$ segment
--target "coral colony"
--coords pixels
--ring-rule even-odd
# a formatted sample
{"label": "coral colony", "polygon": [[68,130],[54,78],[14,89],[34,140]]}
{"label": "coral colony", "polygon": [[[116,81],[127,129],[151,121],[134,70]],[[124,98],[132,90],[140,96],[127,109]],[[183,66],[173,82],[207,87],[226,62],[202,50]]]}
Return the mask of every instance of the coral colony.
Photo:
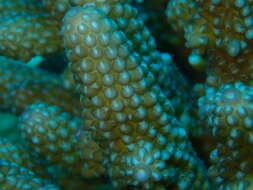
{"label": "coral colony", "polygon": [[[1,122],[0,139],[0,190],[253,190],[253,183],[253,100],[253,0],[103,0],[0,0],[0,94]],[[54,66],[60,66],[61,72]]]}

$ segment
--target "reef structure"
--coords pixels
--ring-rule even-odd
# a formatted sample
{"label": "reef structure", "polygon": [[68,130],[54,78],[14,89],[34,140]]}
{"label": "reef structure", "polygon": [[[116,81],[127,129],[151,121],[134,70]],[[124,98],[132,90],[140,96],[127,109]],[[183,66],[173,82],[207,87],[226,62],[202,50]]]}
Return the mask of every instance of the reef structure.
{"label": "reef structure", "polygon": [[[221,1],[183,0],[158,1],[104,0],[43,0],[39,1],[27,0],[16,0],[12,2],[0,1],[0,54],[5,57],[0,57],[0,110],[14,114],[19,118],[18,125],[11,130],[23,139],[14,144],[0,134],[1,143],[0,164],[1,185],[8,190],[38,189],[49,190],[53,189],[70,190],[76,189],[159,190],[171,189],[176,190],[250,190],[252,186],[252,153],[250,149],[252,142],[253,89],[252,84],[251,10],[252,4],[251,0],[225,2]],[[39,68],[42,60],[64,51],[67,65],[62,75],[54,74]],[[188,61],[198,73],[203,74],[203,80],[195,82],[181,66],[177,67],[175,56],[166,51],[166,44],[184,53],[183,58],[188,57]],[[163,30],[160,40],[155,40]],[[224,15],[224,11],[228,12],[228,20]],[[170,38],[176,34],[175,40]]]}
{"label": "reef structure", "polygon": [[240,1],[234,0],[228,2],[224,1],[214,1],[192,0],[188,1],[182,0],[173,0],[168,2],[167,11],[168,20],[173,23],[174,28],[182,33],[185,39],[185,48],[192,50],[189,54],[189,63],[198,68],[201,67],[206,69],[208,74],[218,78],[220,83],[233,83],[237,81],[243,82],[250,85],[252,81],[252,62],[253,58],[251,53],[252,47],[253,32],[252,23],[252,7],[253,5],[251,0]]}

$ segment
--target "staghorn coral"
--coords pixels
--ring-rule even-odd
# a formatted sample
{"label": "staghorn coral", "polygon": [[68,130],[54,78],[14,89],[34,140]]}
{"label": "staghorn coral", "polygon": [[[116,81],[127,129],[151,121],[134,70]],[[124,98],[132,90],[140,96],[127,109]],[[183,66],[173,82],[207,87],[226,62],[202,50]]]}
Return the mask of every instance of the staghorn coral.
{"label": "staghorn coral", "polygon": [[[250,149],[252,142],[252,135],[253,119],[252,115],[253,111],[253,88],[238,82],[234,84],[223,84],[218,89],[206,87],[204,96],[199,99],[199,112],[200,116],[208,125],[210,129],[210,135],[216,137],[215,143],[215,147],[210,154],[211,166],[209,169],[209,173],[217,184],[222,184],[222,186],[233,186],[235,182],[242,186],[247,186],[247,183],[244,177],[251,175],[252,167],[252,152]],[[223,168],[230,168],[228,170]]]}
{"label": "staghorn coral", "polygon": [[26,108],[21,117],[20,127],[24,134],[25,138],[29,140],[31,148],[38,154],[45,156],[48,161],[56,163],[62,167],[73,171],[86,178],[97,177],[104,173],[104,169],[99,162],[102,162],[103,156],[99,146],[93,141],[92,141],[87,133],[81,138],[79,134],[82,126],[82,119],[72,116],[65,112],[61,112],[56,106],[48,106],[42,103],[34,104]]}
{"label": "staghorn coral", "polygon": [[[63,30],[65,45],[67,50],[67,54],[71,62],[71,69],[75,74],[81,94],[81,103],[83,106],[84,125],[91,133],[92,138],[99,143],[99,146],[103,147],[105,156],[108,158],[110,165],[105,164],[109,171],[108,175],[113,179],[113,184],[118,187],[129,185],[139,186],[145,189],[153,189],[155,181],[163,181],[170,175],[170,171],[175,169],[175,174],[171,176],[172,180],[166,183],[177,183],[179,188],[186,189],[192,182],[195,189],[199,186],[204,189],[210,188],[208,180],[203,173],[204,169],[193,151],[188,141],[183,128],[180,128],[173,113],[172,107],[155,82],[152,72],[148,71],[147,64],[141,63],[140,58],[143,52],[135,52],[134,45],[123,32],[119,30],[117,24],[101,10],[97,9],[92,6],[87,6],[83,8],[79,7],[71,9],[64,18],[64,26]],[[178,170],[185,174],[181,176],[176,172],[176,168],[165,162],[179,164]],[[199,167],[194,173],[191,172],[192,167]],[[184,156],[175,156],[182,151],[184,152]],[[180,169],[180,164],[187,165]],[[198,183],[203,180],[203,184]],[[80,41],[87,44],[80,43]]]}
{"label": "staghorn coral", "polygon": [[[142,20],[138,15],[137,9],[130,5],[130,1],[125,1],[124,5],[121,1],[108,1],[107,3],[103,3],[99,1],[94,1],[91,3],[96,5],[96,6],[104,11],[106,15],[114,20],[119,28],[130,39],[133,44],[133,48],[140,54],[140,59],[146,63],[148,68],[154,75],[157,82],[161,86],[163,91],[167,97],[172,99],[173,106],[178,116],[184,118],[185,122],[185,128],[189,129],[192,128],[189,119],[188,120],[185,118],[190,118],[190,113],[188,113],[191,108],[191,100],[190,95],[184,92],[189,91],[190,86],[181,73],[177,71],[177,67],[173,63],[170,55],[165,53],[161,53],[157,50],[154,38],[150,33],[148,29]],[[68,86],[73,86],[73,80],[70,74],[69,69],[67,69],[66,74],[66,79],[67,77],[66,84]],[[94,45],[92,39],[92,35],[85,34],[87,35],[86,42],[87,45],[90,46]],[[85,1],[70,1],[75,5],[80,5]],[[165,80],[171,80],[171,78],[175,78],[173,75],[178,76],[171,83],[164,83]],[[71,40],[75,41],[80,40],[72,36],[66,40]],[[114,37],[117,39],[117,36]],[[180,94],[180,96],[176,95]]]}
{"label": "staghorn coral", "polygon": [[35,189],[46,190],[60,190],[57,186],[51,184],[47,179],[39,178],[37,174],[32,171],[37,171],[41,172],[41,167],[39,171],[34,164],[29,154],[25,149],[18,146],[12,143],[5,139],[0,138],[0,143],[1,148],[0,155],[0,174],[1,178],[0,183],[2,189],[9,190],[31,190]]}
{"label": "staghorn coral", "polygon": [[14,163],[12,163],[5,161],[1,161],[0,168],[1,175],[1,179],[0,183],[1,187],[2,188],[6,190],[32,190],[36,189],[41,190],[60,190],[57,186],[49,184],[45,184],[42,179],[36,177],[34,173],[31,171],[20,167]]}
{"label": "staghorn coral", "polygon": [[201,68],[206,67],[208,72],[221,79],[221,83],[232,83],[238,80],[248,84],[250,84],[252,80],[252,40],[253,36],[252,21],[252,10],[253,2],[250,0],[237,1],[239,0],[225,1],[215,1],[191,0],[190,2],[183,0],[173,0],[168,2],[167,12],[168,20],[173,22],[173,26],[185,36],[185,47],[190,48],[192,52],[189,55],[189,62],[195,67]]}
{"label": "staghorn coral", "polygon": [[[61,85],[57,85],[43,82],[31,81],[24,81],[24,82],[14,89],[10,91],[11,92],[7,95],[10,100],[8,102],[11,107],[12,108],[14,113],[18,114],[22,113],[22,112],[27,105],[39,102],[45,102],[52,105],[56,105],[62,109],[62,110],[70,113],[74,115],[79,116],[80,114],[80,110],[79,95],[76,93],[68,89],[66,89]],[[65,100],[63,101],[60,100]]]}
{"label": "staghorn coral", "polygon": [[[218,1],[186,0],[169,0],[166,10],[166,1],[140,1],[136,2],[120,0],[40,0],[22,0],[0,1],[0,30],[1,54],[9,58],[0,58],[0,107],[5,111],[21,114],[18,128],[14,126],[6,131],[13,131],[19,138],[8,137],[29,148],[20,149],[6,141],[0,143],[0,161],[1,188],[22,190],[27,189],[52,189],[71,190],[75,189],[160,190],[203,190],[207,189],[232,190],[252,190],[251,132],[252,114],[251,47],[251,15],[252,2],[248,0]],[[62,77],[34,68],[43,56],[61,51],[64,45],[69,63]],[[200,83],[195,84],[195,73],[187,70],[180,63],[185,57],[200,74],[204,73]],[[21,62],[10,60],[9,56],[21,60],[30,60],[26,66]],[[165,24],[164,14],[168,15],[169,24]],[[34,180],[31,186],[24,185]],[[171,33],[170,28],[176,30]],[[226,11],[227,17],[222,13]]]}
{"label": "staghorn coral", "polygon": [[[33,103],[40,102],[46,102],[53,105],[58,105],[62,109],[75,115],[80,115],[79,95],[71,90],[67,89],[62,86],[62,79],[58,76],[37,68],[30,67],[26,65],[21,62],[16,61],[2,57],[0,57],[0,65],[1,63],[0,72],[0,108],[10,110],[16,114],[20,114],[23,110],[25,106]],[[64,99],[66,101],[60,101]]]}
{"label": "staghorn coral", "polygon": [[27,61],[31,58],[35,56],[47,56],[47,55],[57,51],[61,48],[60,43],[59,26],[57,20],[49,19],[49,15],[45,12],[41,12],[41,5],[33,0],[26,0],[25,2],[21,0],[16,0],[12,2],[6,1],[0,1],[0,8],[1,12],[0,19],[0,54],[16,59]]}
{"label": "staghorn coral", "polygon": [[[16,142],[20,143],[19,139],[15,138],[15,144],[9,140],[0,138],[0,158],[1,168],[0,172],[1,176],[1,188],[5,188],[9,190],[17,189],[18,190],[29,189],[33,190],[43,186],[43,189],[48,190],[59,189],[55,187],[57,186],[49,185],[52,181],[60,187],[65,190],[81,189],[100,190],[104,189],[101,187],[110,187],[109,183],[104,180],[106,179],[90,179],[88,180],[70,172],[65,170],[60,169],[51,164],[46,166],[46,169],[44,164],[38,162],[37,155],[28,151],[27,147],[22,144],[20,147]],[[20,133],[19,129],[12,126],[12,133]],[[2,178],[7,174],[8,175],[6,178]],[[32,184],[28,183],[32,182]]]}
{"label": "staghorn coral", "polygon": [[1,137],[0,142],[1,149],[0,156],[1,160],[7,161],[11,163],[14,163],[21,167],[30,169],[33,167],[33,163],[29,155],[24,148],[18,147],[20,146],[15,145],[6,139],[2,139]]}
{"label": "staghorn coral", "polygon": [[26,61],[34,56],[41,55],[45,56],[54,52],[58,51],[60,48],[60,38],[58,28],[56,22],[52,20],[48,20],[46,15],[41,14],[37,14],[21,11],[23,12],[18,12],[14,15],[6,16],[0,19],[1,23],[0,32],[0,42],[1,44],[0,49],[0,53],[6,56],[21,60]]}
{"label": "staghorn coral", "polygon": [[42,70],[26,66],[21,62],[10,59],[8,59],[4,57],[0,57],[0,84],[1,88],[0,89],[0,103],[1,108],[7,108],[9,104],[11,106],[8,102],[12,100],[9,99],[9,95],[12,90],[16,89],[19,85],[25,81],[32,81],[34,80],[44,82],[49,82],[53,84],[60,84],[61,82],[60,78],[58,76],[54,75]]}

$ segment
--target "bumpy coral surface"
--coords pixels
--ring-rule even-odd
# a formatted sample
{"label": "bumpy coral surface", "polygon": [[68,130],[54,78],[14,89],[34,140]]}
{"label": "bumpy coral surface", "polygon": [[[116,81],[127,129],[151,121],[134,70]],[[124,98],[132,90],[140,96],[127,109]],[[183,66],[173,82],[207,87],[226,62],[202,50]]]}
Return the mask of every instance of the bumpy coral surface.
{"label": "bumpy coral surface", "polygon": [[[113,179],[114,185],[119,187],[125,185],[143,186],[146,189],[153,189],[155,181],[165,180],[170,173],[169,171],[177,169],[165,162],[174,162],[180,164],[187,164],[182,168],[178,168],[184,175],[176,179],[176,173],[170,177],[175,178],[167,183],[178,183],[179,188],[187,188],[192,183],[196,188],[201,185],[203,189],[209,188],[208,181],[202,173],[204,169],[196,158],[185,135],[185,130],[179,127],[170,104],[154,80],[154,75],[147,68],[147,64],[140,62],[140,54],[134,50],[133,44],[123,32],[119,31],[117,24],[101,10],[97,9],[93,6],[88,6],[83,8],[79,7],[70,10],[64,19],[64,26],[63,30],[67,54],[72,62],[72,70],[77,74],[76,77],[82,93],[81,102],[83,106],[84,125],[87,126],[93,138],[105,149],[104,153],[110,164],[104,165],[109,168],[109,174]],[[178,155],[182,150],[187,158],[172,156],[171,151]],[[193,165],[200,168],[192,174],[191,170]],[[198,181],[192,178],[200,174]],[[198,183],[203,178],[203,184]]]}
{"label": "bumpy coral surface", "polygon": [[0,103],[1,103],[0,107],[3,108],[8,108],[9,103],[7,102],[12,101],[9,96],[11,91],[15,90],[20,84],[26,81],[37,81],[44,82],[46,83],[50,81],[50,83],[55,84],[60,84],[61,82],[60,78],[58,76],[54,75],[42,70],[30,67],[24,65],[24,63],[3,57],[0,57],[0,65],[1,63],[0,72]]}
{"label": "bumpy coral surface", "polygon": [[[240,83],[236,83],[234,84],[223,84],[219,89],[207,88],[206,91],[205,96],[199,99],[200,115],[206,122],[210,128],[211,134],[215,137],[219,137],[216,141],[216,147],[211,151],[210,157],[212,164],[209,170],[210,173],[213,177],[216,183],[225,185],[228,180],[234,180],[241,185],[246,173],[250,173],[252,169],[252,151],[249,149],[252,143],[253,111],[253,88]],[[224,170],[222,166],[225,166],[230,169]],[[246,182],[242,185],[246,186]]]}
{"label": "bumpy coral surface", "polygon": [[203,67],[204,62],[203,59],[206,59],[207,69],[215,75],[221,78],[223,82],[234,82],[238,80],[248,83],[252,80],[252,44],[253,34],[252,21],[252,10],[253,2],[250,0],[237,1],[239,0],[225,1],[213,1],[193,0],[189,1],[181,0],[173,0],[168,2],[167,13],[169,22],[172,21],[175,25],[176,30],[183,32],[185,39],[185,46],[193,51],[189,56],[189,63],[197,67]]}
{"label": "bumpy coral surface", "polygon": [[[17,0],[8,1],[0,0],[0,115],[0,189],[9,190],[105,190],[109,189],[130,190],[249,190],[253,188],[252,177],[253,165],[251,145],[253,141],[252,130],[253,125],[252,48],[253,29],[252,12],[253,0],[233,0],[229,1],[213,0],[170,0],[166,1],[156,0]],[[60,66],[60,72],[51,63]],[[9,118],[14,120],[6,123]]]}
{"label": "bumpy coral surface", "polygon": [[27,61],[35,56],[46,56],[50,54],[59,50],[61,46],[60,43],[59,26],[56,20],[49,19],[49,15],[45,12],[41,12],[41,5],[37,2],[33,0],[18,0],[16,1],[0,1],[0,11],[1,9],[0,21],[1,25],[0,30],[0,54],[20,60]]}
{"label": "bumpy coral surface", "polygon": [[1,178],[0,183],[2,189],[9,190],[31,190],[35,189],[48,190],[59,190],[56,186],[52,185],[45,180],[36,176],[36,174],[30,169],[35,169],[33,163],[32,159],[29,157],[29,153],[24,150],[16,145],[11,143],[7,140],[1,139],[0,146],[1,146],[0,157],[1,157],[0,164],[0,174]]}
{"label": "bumpy coral surface", "polygon": [[1,53],[7,56],[25,61],[29,60],[31,57],[39,55],[46,55],[54,52],[58,50],[60,41],[59,34],[57,23],[52,20],[48,20],[46,15],[37,14],[20,11],[13,15],[0,18],[1,22],[0,35],[0,44],[1,42],[0,51]]}
{"label": "bumpy coral surface", "polygon": [[8,190],[32,190],[36,189],[45,190],[59,190],[58,186],[50,185],[51,184],[45,185],[44,182],[40,178],[36,178],[36,177],[33,172],[20,167],[16,164],[3,161],[1,161],[1,170],[0,168],[1,176],[1,180],[0,182],[1,188]]}
{"label": "bumpy coral surface", "polygon": [[45,156],[48,161],[60,164],[62,168],[67,168],[78,173],[84,177],[95,177],[100,175],[104,173],[104,168],[99,165],[101,164],[95,164],[102,159],[101,151],[98,145],[91,140],[90,141],[88,136],[81,138],[79,134],[82,126],[82,121],[81,119],[60,111],[60,109],[55,106],[48,106],[39,102],[38,104],[33,104],[26,109],[24,113],[21,117],[21,124],[20,126],[24,133],[25,138],[29,140],[32,147],[37,154],[45,155]]}
{"label": "bumpy coral surface", "polygon": [[[50,104],[59,106],[64,111],[66,111],[78,116],[80,113],[79,95],[71,90],[67,89],[61,85],[62,81],[60,77],[37,68],[30,67],[21,62],[16,61],[4,58],[0,58],[1,67],[0,72],[1,76],[0,77],[0,99],[1,103],[0,108],[9,109],[13,111],[14,113],[19,114],[23,111],[25,106],[33,103],[40,102],[46,102]],[[65,99],[65,101],[61,101],[61,99]]]}

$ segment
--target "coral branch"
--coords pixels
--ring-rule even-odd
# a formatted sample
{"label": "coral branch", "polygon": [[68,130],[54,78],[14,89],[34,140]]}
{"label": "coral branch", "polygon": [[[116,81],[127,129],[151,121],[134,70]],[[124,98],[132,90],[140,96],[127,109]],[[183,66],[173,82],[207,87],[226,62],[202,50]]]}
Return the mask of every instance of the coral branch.
{"label": "coral branch", "polygon": [[[118,187],[126,185],[142,186],[145,189],[152,189],[156,181],[164,180],[168,180],[170,168],[177,170],[171,165],[166,163],[174,162],[177,163],[180,171],[186,174],[178,178],[176,182],[180,188],[185,189],[192,183],[197,187],[201,185],[203,189],[209,189],[209,184],[207,178],[205,178],[204,169],[199,161],[195,156],[186,136],[185,130],[179,127],[172,107],[170,101],[166,99],[159,86],[155,82],[153,74],[149,71],[146,62],[141,62],[141,55],[134,51],[133,44],[127,37],[118,27],[116,23],[101,10],[89,5],[83,8],[79,7],[73,8],[68,12],[64,19],[64,26],[63,30],[65,45],[67,49],[67,54],[72,64],[71,67],[77,80],[81,92],[84,118],[84,126],[87,126],[93,138],[98,142],[100,146],[106,148],[104,152],[109,159],[110,165],[106,165],[109,169],[109,174],[113,179],[113,184]],[[191,171],[193,166],[198,168],[195,173]],[[177,173],[171,176],[171,178],[176,177]],[[149,153],[145,153],[146,146]],[[171,180],[166,183],[174,183]],[[150,157],[154,153],[154,158]]]}

